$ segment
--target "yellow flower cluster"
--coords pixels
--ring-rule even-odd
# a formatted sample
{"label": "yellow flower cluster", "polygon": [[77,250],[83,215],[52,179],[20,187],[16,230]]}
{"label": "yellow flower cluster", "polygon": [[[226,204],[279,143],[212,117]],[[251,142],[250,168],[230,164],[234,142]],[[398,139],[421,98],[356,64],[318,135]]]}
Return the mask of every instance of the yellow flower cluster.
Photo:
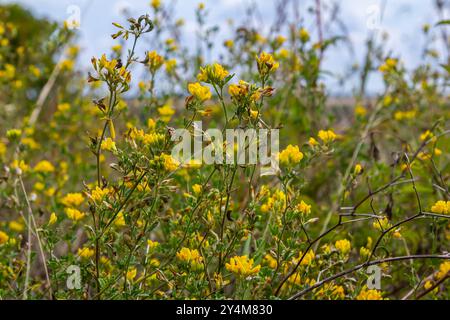
{"label": "yellow flower cluster", "polygon": [[395,70],[396,67],[398,63],[398,60],[396,59],[391,58],[387,58],[384,63],[379,67],[379,71],[385,73],[391,72],[391,71]]}
{"label": "yellow flower cluster", "polygon": [[191,249],[184,247],[176,254],[176,255],[179,260],[188,264],[194,269],[197,270],[202,268],[203,264],[202,265],[203,259],[197,249]]}
{"label": "yellow flower cluster", "polygon": [[153,241],[149,239],[148,241],[147,239],[147,244],[150,251],[154,250],[159,246],[159,242],[155,241]]}
{"label": "yellow flower cluster", "polygon": [[[315,258],[315,254],[313,250],[309,250],[305,255],[302,261],[301,261],[300,265],[304,266],[308,266],[312,264]],[[301,251],[300,250],[298,257],[299,258],[293,258],[292,261],[292,265],[297,265],[304,253]]]}
{"label": "yellow flower cluster", "polygon": [[237,98],[243,97],[247,95],[249,90],[249,84],[246,82],[242,80],[240,80],[238,84],[231,84],[228,91],[231,97],[232,96],[234,98],[239,99]]}
{"label": "yellow flower cluster", "polygon": [[67,208],[66,207],[65,212],[68,218],[74,221],[78,221],[84,218],[86,214],[76,209],[72,208]]}
{"label": "yellow flower cluster", "polygon": [[266,254],[264,258],[264,261],[267,266],[272,269],[276,269],[278,264],[276,259],[271,256],[273,255],[269,254]]}
{"label": "yellow flower cluster", "polygon": [[150,51],[152,52],[148,52],[147,57],[147,63],[151,73],[155,73],[157,70],[161,68],[161,67],[164,63],[164,58],[161,56],[155,51]]}
{"label": "yellow flower cluster", "polygon": [[394,113],[394,119],[398,121],[404,120],[408,120],[416,118],[417,112],[416,110],[411,110],[409,111],[398,111]]}
{"label": "yellow flower cluster", "polygon": [[306,28],[302,27],[299,31],[299,35],[300,39],[303,43],[305,43],[309,41],[310,37],[308,30]]}
{"label": "yellow flower cluster", "polygon": [[165,136],[163,134],[155,133],[151,133],[149,134],[145,134],[143,137],[143,142],[145,145],[149,145],[149,146],[161,143],[162,142],[165,140]]}
{"label": "yellow flower cluster", "polygon": [[383,219],[377,219],[373,222],[372,226],[376,229],[380,231],[383,231],[391,227],[391,225],[388,218],[386,217],[381,218]]}
{"label": "yellow flower cluster", "polygon": [[94,68],[97,73],[99,78],[96,78],[90,75],[89,82],[93,82],[101,80],[105,81],[111,84],[120,84],[126,88],[131,81],[131,74],[125,67],[120,65],[118,60],[114,59],[109,61],[104,53],[100,59],[94,57],[91,61]]}
{"label": "yellow flower cluster", "polygon": [[447,215],[450,214],[450,201],[446,201],[440,200],[441,201],[437,201],[431,208],[432,213],[443,214]]}
{"label": "yellow flower cluster", "polygon": [[116,220],[115,218],[114,224],[115,226],[120,228],[121,227],[125,227],[126,225],[126,221],[123,212],[119,212],[117,215]]}
{"label": "yellow flower cluster", "polygon": [[94,190],[91,191],[91,196],[93,200],[97,202],[102,201],[105,197],[109,195],[112,190],[108,188],[103,188],[103,189],[97,186]]}
{"label": "yellow flower cluster", "polygon": [[84,248],[79,248],[77,254],[80,257],[84,259],[88,259],[90,258],[95,254],[94,249],[93,249],[86,247],[82,247]]}
{"label": "yellow flower cluster", "polygon": [[261,204],[261,212],[266,213],[275,208],[277,208],[280,212],[284,211],[284,210],[286,206],[286,197],[285,193],[281,190],[276,190],[272,195],[268,196],[267,200],[266,201],[262,206]]}
{"label": "yellow flower cluster", "polygon": [[315,293],[315,297],[321,298],[325,296],[326,295],[334,299],[344,299],[345,297],[345,291],[343,287],[332,283],[325,283],[323,287]]}
{"label": "yellow flower cluster", "polygon": [[436,279],[440,280],[444,278],[446,276],[450,274],[450,261],[446,261],[442,263],[441,263],[439,267],[439,271],[436,274]]}
{"label": "yellow flower cluster", "polygon": [[188,85],[188,90],[192,96],[194,96],[198,101],[203,102],[207,100],[211,99],[212,95],[209,87],[203,86],[199,83],[198,82],[196,83],[192,83]]}
{"label": "yellow flower cluster", "polygon": [[9,239],[9,237],[5,232],[1,231],[0,232],[0,245],[2,245],[6,243]]}
{"label": "yellow flower cluster", "polygon": [[36,164],[35,168],[34,166],[34,170],[35,172],[44,173],[50,173],[55,171],[55,169],[53,165],[48,161],[47,160],[43,160]]}
{"label": "yellow flower cluster", "polygon": [[168,74],[170,74],[174,73],[175,70],[177,65],[177,60],[175,59],[170,59],[165,62],[165,67]]}
{"label": "yellow flower cluster", "polygon": [[194,193],[194,194],[199,195],[202,191],[202,186],[198,184],[194,184],[192,187],[192,189]]}
{"label": "yellow flower cluster", "polygon": [[289,166],[293,166],[299,163],[304,157],[303,153],[300,150],[298,146],[294,146],[290,145],[288,147],[281,152],[280,152],[279,156],[279,160],[282,165]]}
{"label": "yellow flower cluster", "polygon": [[172,117],[175,113],[175,111],[172,107],[171,105],[167,104],[160,108],[158,108],[158,112],[161,117],[161,120],[167,123],[168,122],[170,121]]}
{"label": "yellow flower cluster", "polygon": [[221,65],[217,63],[213,63],[215,64],[205,66],[200,68],[200,72],[197,77],[197,80],[203,82],[221,85],[229,74],[229,72]]}
{"label": "yellow flower cluster", "polygon": [[336,140],[337,136],[332,130],[320,130],[318,134],[318,137],[324,142],[322,143],[328,144]]}
{"label": "yellow flower cluster", "polygon": [[80,193],[69,193],[61,199],[61,202],[64,206],[69,207],[78,207],[84,202],[84,198],[82,194]]}
{"label": "yellow flower cluster", "polygon": [[380,291],[372,289],[367,289],[367,287],[364,287],[360,292],[356,298],[358,300],[383,300],[383,298]]}
{"label": "yellow flower cluster", "polygon": [[350,252],[351,248],[351,244],[349,240],[345,239],[343,239],[335,242],[335,247],[338,251],[344,255],[345,255]]}
{"label": "yellow flower cluster", "polygon": [[52,212],[49,219],[48,225],[50,225],[50,226],[55,224],[58,220],[57,216],[55,212]]}
{"label": "yellow flower cluster", "polygon": [[126,275],[126,279],[129,281],[133,281],[136,278],[137,274],[137,269],[135,268],[131,268],[127,271]]}
{"label": "yellow flower cluster", "polygon": [[164,169],[169,172],[172,172],[178,169],[180,165],[180,163],[171,156],[163,153],[159,156],[154,157],[155,161],[161,161]]}
{"label": "yellow flower cluster", "polygon": [[262,52],[259,57],[256,57],[257,61],[258,70],[261,75],[265,76],[272,72],[276,71],[279,67],[279,63],[275,61],[273,55],[266,52]]}
{"label": "yellow flower cluster", "polygon": [[356,176],[361,174],[363,170],[363,168],[361,164],[356,164],[354,168],[354,175]]}
{"label": "yellow flower cluster", "polygon": [[101,145],[101,149],[104,150],[112,152],[117,150],[116,145],[116,143],[110,138],[108,138],[103,141],[102,141]]}
{"label": "yellow flower cluster", "polygon": [[260,271],[261,267],[260,265],[254,266],[254,260],[249,258],[249,257],[245,255],[243,256],[236,256],[231,258],[229,263],[226,263],[226,269],[231,272],[240,277],[246,277],[257,274]]}
{"label": "yellow flower cluster", "polygon": [[311,213],[311,205],[309,205],[305,202],[302,199],[301,201],[295,208],[295,210],[303,215],[307,215]]}

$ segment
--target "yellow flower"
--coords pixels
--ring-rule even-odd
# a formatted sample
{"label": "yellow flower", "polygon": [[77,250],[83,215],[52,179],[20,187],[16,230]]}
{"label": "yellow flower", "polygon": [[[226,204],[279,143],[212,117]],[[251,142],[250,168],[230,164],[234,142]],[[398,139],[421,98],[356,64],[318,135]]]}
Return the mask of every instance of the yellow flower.
{"label": "yellow flower", "polygon": [[33,150],[36,150],[40,148],[40,146],[33,138],[29,137],[25,137],[21,139],[21,143],[26,146]]}
{"label": "yellow flower", "polygon": [[270,54],[265,52],[262,52],[259,57],[256,57],[257,60],[258,70],[261,75],[267,75],[268,73],[276,71],[279,67],[279,63],[275,61],[274,57]]}
{"label": "yellow flower", "polygon": [[192,186],[192,191],[193,189],[194,194],[199,195],[202,191],[202,186],[198,184],[196,184]]}
{"label": "yellow flower", "polygon": [[310,137],[309,140],[309,144],[314,147],[315,146],[319,145],[318,141],[316,139],[312,137]]}
{"label": "yellow flower", "polygon": [[173,73],[177,65],[177,60],[175,59],[170,59],[165,62],[166,71],[170,74]]}
{"label": "yellow flower", "polygon": [[362,165],[360,164],[356,164],[354,170],[354,175],[358,175],[361,174],[361,173],[363,169]]}
{"label": "yellow flower", "polygon": [[226,263],[226,269],[240,277],[246,277],[257,274],[260,271],[261,267],[260,265],[254,266],[253,267],[254,261],[255,260],[249,258],[249,257],[245,255],[243,256],[236,256],[231,258],[229,263]]}
{"label": "yellow flower", "polygon": [[104,197],[105,197],[109,194],[111,190],[107,188],[105,188],[103,189],[97,186],[93,191],[92,189],[91,195],[92,199],[97,202],[102,201]]}
{"label": "yellow flower", "polygon": [[228,41],[227,39],[224,43],[224,46],[228,48],[228,49],[232,49],[234,46],[234,41],[230,39]]}
{"label": "yellow flower", "polygon": [[148,128],[151,132],[155,130],[156,126],[156,121],[154,119],[150,118],[147,121],[147,126]]}
{"label": "yellow flower", "polygon": [[442,150],[441,150],[437,148],[435,148],[434,151],[434,155],[439,156],[442,154]]}
{"label": "yellow flower", "polygon": [[351,245],[350,241],[346,239],[342,239],[335,242],[335,248],[340,251],[343,255],[347,254],[351,249]]}
{"label": "yellow flower", "polygon": [[40,161],[34,168],[35,173],[36,172],[45,173],[49,173],[54,172],[55,168],[54,167],[49,161],[43,160],[44,161]]}
{"label": "yellow flower", "polygon": [[420,140],[423,141],[427,140],[428,139],[433,137],[433,134],[428,130],[426,131],[420,135]]}
{"label": "yellow flower", "polygon": [[429,280],[428,279],[424,285],[424,288],[427,290],[431,288],[433,285],[432,281]]}
{"label": "yellow flower", "polygon": [[379,71],[385,73],[387,73],[395,69],[397,65],[398,61],[397,59],[389,58],[385,60],[384,64],[379,67]]}
{"label": "yellow flower", "polygon": [[126,222],[124,216],[122,212],[119,212],[117,215],[117,216],[114,223],[116,227],[122,227],[126,226]]}
{"label": "yellow flower", "polygon": [[289,145],[287,148],[282,151],[279,155],[279,160],[281,164],[288,166],[296,165],[297,164],[302,160],[304,156],[302,152],[300,152],[299,146],[295,146]]}
{"label": "yellow flower", "polygon": [[193,96],[197,99],[202,102],[210,99],[212,96],[211,92],[209,87],[203,86],[199,83],[198,82],[196,83],[192,83],[188,85],[188,89],[192,96]]}
{"label": "yellow flower", "polygon": [[161,6],[161,0],[152,0],[151,2],[151,6],[156,10],[160,8]]}
{"label": "yellow flower", "polygon": [[254,120],[258,118],[259,112],[256,110],[250,110],[250,117]]}
{"label": "yellow flower", "polygon": [[9,224],[9,229],[16,232],[22,232],[24,230],[24,226],[21,222],[15,221],[10,221]]}
{"label": "yellow flower", "polygon": [[131,282],[132,281],[136,278],[137,274],[137,270],[136,268],[132,268],[128,270],[126,274],[126,279]]}
{"label": "yellow flower", "polygon": [[69,103],[62,103],[57,106],[57,110],[62,113],[64,113],[70,110],[70,106],[71,107]]}
{"label": "yellow flower", "polygon": [[363,117],[364,116],[367,114],[367,111],[365,107],[360,104],[359,104],[355,106],[355,110],[354,111],[355,115]]}
{"label": "yellow flower", "polygon": [[367,289],[367,287],[363,287],[363,288],[360,292],[356,298],[358,300],[383,300],[383,298],[380,291],[377,290]]}
{"label": "yellow flower", "polygon": [[84,248],[79,248],[77,253],[79,257],[84,258],[82,259],[87,259],[91,258],[94,254],[94,249],[93,249],[86,247],[82,247]]}
{"label": "yellow flower", "polygon": [[165,154],[161,154],[161,156],[159,157],[155,157],[156,160],[162,160],[163,165],[165,170],[169,172],[173,172],[173,171],[177,170],[180,164],[179,162],[175,160],[172,156]]}
{"label": "yellow flower", "polygon": [[416,117],[417,113],[417,111],[416,110],[412,110],[410,111],[398,111],[394,114],[394,118],[399,121],[406,119],[413,119]]}
{"label": "yellow flower", "polygon": [[22,135],[22,130],[18,129],[11,129],[6,132],[7,139],[8,138],[10,140],[16,139]]}
{"label": "yellow flower", "polygon": [[337,135],[331,130],[320,130],[318,134],[318,137],[326,144],[333,142],[337,137]]}
{"label": "yellow flower", "polygon": [[221,85],[225,79],[229,74],[229,72],[221,65],[217,63],[213,63],[215,64],[205,66],[200,68],[200,72],[197,77],[197,80],[203,82],[212,83]]}
{"label": "yellow flower", "polygon": [[179,260],[190,265],[193,269],[201,269],[203,265],[202,266],[203,259],[197,249],[191,249],[184,247],[176,254],[176,255]]}
{"label": "yellow flower", "polygon": [[160,108],[158,108],[158,112],[161,117],[161,120],[165,122],[169,122],[174,114],[175,114],[175,110],[168,104],[167,104]]}
{"label": "yellow flower", "polygon": [[283,35],[278,35],[275,39],[276,44],[279,46],[284,45],[282,44],[286,41],[286,37],[282,36]]}
{"label": "yellow flower", "polygon": [[371,252],[368,248],[364,247],[361,247],[360,250],[360,255],[362,258],[366,258],[369,257],[369,256]]}
{"label": "yellow flower", "polygon": [[309,32],[308,32],[306,28],[302,27],[299,32],[299,36],[301,41],[304,43],[308,42],[310,38]]}
{"label": "yellow flower", "polygon": [[147,57],[148,61],[148,65],[151,72],[154,73],[164,64],[164,59],[162,56],[158,55],[156,51],[152,51],[148,53]]}
{"label": "yellow flower", "polygon": [[441,263],[439,267],[439,270],[436,275],[436,279],[439,280],[443,279],[446,276],[450,273],[450,261],[446,261],[442,263]]}
{"label": "yellow flower", "polygon": [[372,226],[376,229],[380,231],[383,231],[391,227],[391,225],[387,217],[383,217],[382,219],[377,219],[373,222]]}
{"label": "yellow flower", "polygon": [[402,237],[401,232],[400,234],[400,229],[398,229],[393,232],[393,237],[397,239],[401,239]]}
{"label": "yellow flower", "polygon": [[72,71],[74,67],[74,61],[69,59],[65,59],[67,60],[63,60],[60,64],[60,67],[62,71]]}
{"label": "yellow flower", "polygon": [[[315,259],[315,254],[313,250],[309,250],[305,255],[300,265],[305,266],[311,265],[312,264],[314,259]],[[301,259],[304,253],[301,251],[300,250],[298,257],[299,258],[293,258],[292,261],[293,265],[297,265],[299,260]]]}
{"label": "yellow flower", "polygon": [[450,201],[445,202],[447,201],[439,200],[441,201],[437,201],[431,208],[431,212],[439,214],[450,214]]}
{"label": "yellow flower", "polygon": [[156,133],[152,133],[148,134],[145,134],[143,138],[143,143],[146,145],[150,145],[148,146],[154,145],[159,143],[164,142],[165,138],[166,137],[162,134]]}
{"label": "yellow flower", "polygon": [[297,208],[295,209],[303,215],[307,215],[311,213],[311,205],[309,205],[302,200],[296,207]]}
{"label": "yellow flower", "polygon": [[28,171],[29,167],[23,160],[20,160],[20,161],[16,159],[11,164],[11,168],[16,170],[18,169],[23,173]]}
{"label": "yellow flower", "polygon": [[61,199],[61,202],[64,206],[69,207],[77,207],[81,205],[84,201],[84,198],[82,194],[80,193],[70,193]]}
{"label": "yellow flower", "polygon": [[113,151],[117,150],[116,147],[116,143],[110,138],[108,138],[103,141],[102,141],[101,145],[101,149],[104,150],[112,152]]}
{"label": "yellow flower", "polygon": [[243,89],[239,84],[231,84],[229,87],[228,91],[231,97],[232,96],[233,98],[237,98],[242,96],[246,94]]}
{"label": "yellow flower", "polygon": [[76,209],[71,208],[67,208],[66,207],[65,212],[68,218],[74,221],[78,221],[84,218],[86,214]]}
{"label": "yellow flower", "polygon": [[265,263],[272,269],[276,269],[277,267],[277,260],[274,258],[273,258],[271,254],[266,254],[264,258]]}
{"label": "yellow flower", "polygon": [[0,232],[0,245],[2,245],[6,243],[9,239],[9,237],[5,232],[1,231]]}
{"label": "yellow flower", "polygon": [[159,246],[159,242],[150,240],[147,240],[147,244],[149,248],[149,250],[153,250],[157,248]]}
{"label": "yellow flower", "polygon": [[52,225],[56,223],[58,219],[56,213],[54,212],[52,212],[49,219],[48,225]]}

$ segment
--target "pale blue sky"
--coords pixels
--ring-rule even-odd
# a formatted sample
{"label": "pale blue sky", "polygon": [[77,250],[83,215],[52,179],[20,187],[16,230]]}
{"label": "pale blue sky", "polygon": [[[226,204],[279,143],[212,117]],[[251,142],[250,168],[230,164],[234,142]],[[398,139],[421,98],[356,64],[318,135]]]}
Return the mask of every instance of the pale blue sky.
{"label": "pale blue sky", "polygon": [[[72,4],[81,7],[81,27],[79,31],[80,44],[83,50],[82,61],[89,61],[90,56],[97,56],[108,51],[113,42],[110,35],[114,30],[110,22],[123,20],[120,14],[121,8],[126,7],[136,16],[150,11],[149,0],[18,0],[14,1],[0,0],[0,3],[15,2],[23,4],[40,16],[45,16],[62,21],[69,17],[68,9]],[[382,30],[389,33],[388,47],[396,56],[400,56],[407,66],[412,67],[416,65],[421,61],[422,50],[425,39],[420,31],[424,23],[434,24],[438,20],[433,4],[433,0],[386,0],[386,6],[383,19],[380,26]],[[355,56],[350,55],[348,49],[332,50],[326,61],[326,69],[340,74],[354,62],[360,62],[364,54],[364,41],[370,31],[367,26],[369,12],[374,5],[379,5],[383,0],[341,0],[341,18],[346,25],[355,50]],[[221,23],[232,17],[237,22],[243,15],[243,9],[253,2],[258,4],[261,17],[273,21],[274,1],[270,0],[259,1],[245,0],[205,0],[206,7],[210,12],[209,21],[213,23]],[[185,19],[186,23],[184,41],[192,44],[195,23],[194,9],[200,1],[194,0],[177,0],[176,15]],[[301,14],[305,14],[305,25],[313,24],[305,10],[312,0],[299,0]],[[217,41],[222,41],[227,35],[228,27],[218,36]],[[380,83],[376,81],[372,84],[372,91],[378,91]],[[325,4],[334,2],[331,0],[322,0]],[[448,9],[446,15],[448,20],[450,13]],[[331,81],[328,86],[334,86]]]}

